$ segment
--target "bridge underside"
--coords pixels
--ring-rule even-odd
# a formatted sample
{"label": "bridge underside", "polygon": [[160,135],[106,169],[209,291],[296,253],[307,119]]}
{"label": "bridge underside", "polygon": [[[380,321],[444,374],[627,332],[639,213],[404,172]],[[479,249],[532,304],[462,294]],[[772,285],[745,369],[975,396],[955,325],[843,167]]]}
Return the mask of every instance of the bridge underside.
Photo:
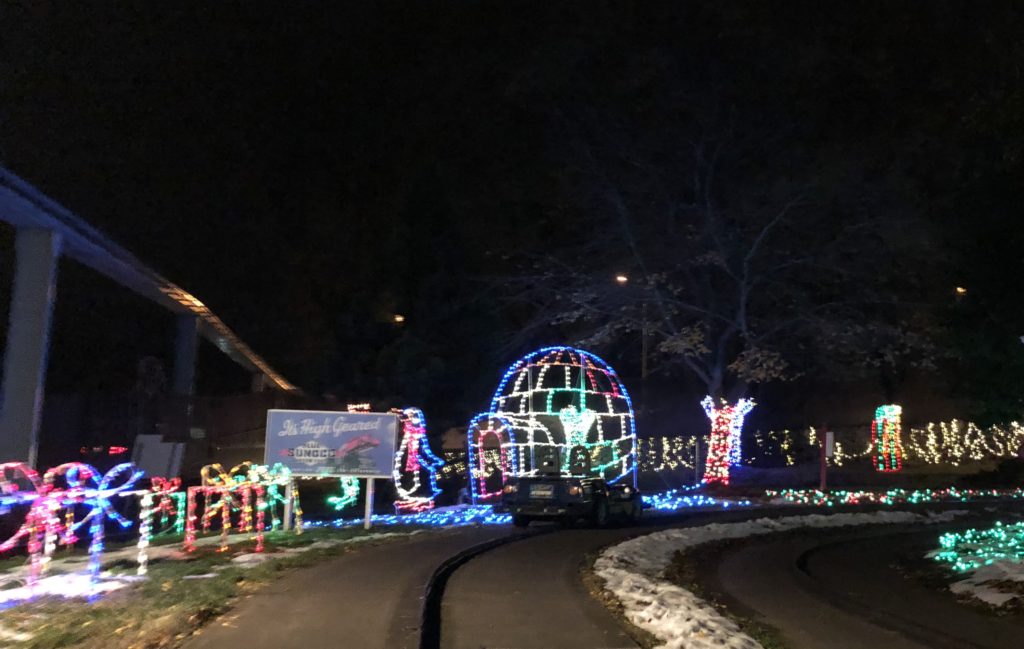
{"label": "bridge underside", "polygon": [[176,394],[188,397],[193,391],[198,336],[202,336],[253,375],[253,389],[269,388],[291,392],[298,390],[275,371],[197,298],[166,279],[100,232],[17,176],[0,167],[0,218],[15,227],[15,273],[7,343],[4,355],[2,392],[0,398],[0,461],[21,460],[35,465],[53,305],[56,296],[58,259],[63,255],[86,265],[136,293],[161,305],[177,317],[177,328],[173,388]]}

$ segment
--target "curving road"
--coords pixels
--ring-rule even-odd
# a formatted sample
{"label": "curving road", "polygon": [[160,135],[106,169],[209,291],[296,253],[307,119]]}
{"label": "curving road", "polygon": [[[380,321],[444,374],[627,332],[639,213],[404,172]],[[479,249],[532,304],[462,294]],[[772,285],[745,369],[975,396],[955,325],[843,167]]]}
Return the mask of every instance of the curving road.
{"label": "curving road", "polygon": [[[567,529],[532,527],[527,535],[508,527],[463,528],[427,533],[342,555],[313,569],[295,571],[244,599],[185,644],[186,649],[202,649],[241,643],[254,649],[359,647],[369,649],[630,649],[638,646],[610,612],[588,592],[579,572],[591,554],[626,538],[667,528],[737,520],[771,514],[771,510],[694,511],[675,517],[649,520],[639,527],[612,529]],[[985,615],[955,602],[951,597],[894,574],[891,567],[901,555],[918,556],[933,546],[939,527],[855,529],[838,533],[809,532],[762,538],[724,551],[716,565],[702,568],[726,603],[781,630],[791,649],[1020,649],[1024,626],[1020,621]],[[785,508],[786,515],[800,514],[801,510]]]}
{"label": "curving road", "polygon": [[641,526],[615,529],[568,529],[535,536],[506,545],[477,556],[461,567],[449,578],[442,600],[440,646],[444,649],[616,649],[638,646],[609,611],[587,592],[579,574],[589,555],[616,542],[669,527],[700,525],[713,521],[723,522],[765,515],[765,510],[698,512],[646,520]]}
{"label": "curving road", "polygon": [[956,602],[950,594],[929,588],[893,570],[905,556],[920,557],[935,546],[939,528],[922,526],[853,531],[841,536],[810,532],[781,539],[757,540],[723,554],[712,580],[722,599],[732,608],[778,629],[792,649],[1020,649],[1024,644],[1024,626],[1019,619],[997,618]]}
{"label": "curving road", "polygon": [[442,606],[441,646],[445,649],[550,648],[616,649],[637,647],[601,603],[589,596],[580,578],[580,569],[586,553],[595,551],[628,535],[628,530],[567,530],[536,536],[500,547],[476,558],[454,573],[447,584]]}

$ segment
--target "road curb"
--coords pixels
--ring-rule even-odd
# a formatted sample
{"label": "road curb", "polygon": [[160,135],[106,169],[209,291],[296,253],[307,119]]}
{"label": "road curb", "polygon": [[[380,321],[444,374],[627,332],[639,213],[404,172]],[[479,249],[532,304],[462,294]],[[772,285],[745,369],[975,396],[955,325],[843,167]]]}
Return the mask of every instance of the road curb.
{"label": "road curb", "polygon": [[441,606],[445,588],[450,577],[458,568],[477,556],[504,545],[549,533],[555,528],[508,535],[480,543],[465,549],[443,561],[435,570],[427,582],[424,593],[421,616],[419,649],[439,649],[441,636]]}

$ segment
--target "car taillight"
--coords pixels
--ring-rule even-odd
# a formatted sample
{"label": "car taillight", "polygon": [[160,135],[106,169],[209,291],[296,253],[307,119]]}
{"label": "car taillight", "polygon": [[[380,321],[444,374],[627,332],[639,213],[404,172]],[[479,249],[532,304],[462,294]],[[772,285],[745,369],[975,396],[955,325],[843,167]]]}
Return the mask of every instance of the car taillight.
{"label": "car taillight", "polygon": [[572,496],[577,496],[582,494],[582,487],[574,485],[570,485],[568,488],[568,494]]}
{"label": "car taillight", "polygon": [[504,486],[503,491],[506,494],[513,494],[517,492],[517,486],[513,484],[509,484]]}

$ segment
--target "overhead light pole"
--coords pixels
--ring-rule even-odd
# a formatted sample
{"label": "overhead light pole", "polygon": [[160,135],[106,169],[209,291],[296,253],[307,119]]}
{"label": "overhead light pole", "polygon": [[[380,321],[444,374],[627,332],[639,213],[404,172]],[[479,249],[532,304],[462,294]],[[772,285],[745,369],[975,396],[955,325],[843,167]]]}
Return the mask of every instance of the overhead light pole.
{"label": "overhead light pole", "polygon": [[[641,380],[645,380],[648,375],[648,365],[647,316],[647,302],[644,298],[641,302]],[[629,277],[624,274],[620,273],[615,276],[615,280],[618,285],[623,286],[629,282]]]}

